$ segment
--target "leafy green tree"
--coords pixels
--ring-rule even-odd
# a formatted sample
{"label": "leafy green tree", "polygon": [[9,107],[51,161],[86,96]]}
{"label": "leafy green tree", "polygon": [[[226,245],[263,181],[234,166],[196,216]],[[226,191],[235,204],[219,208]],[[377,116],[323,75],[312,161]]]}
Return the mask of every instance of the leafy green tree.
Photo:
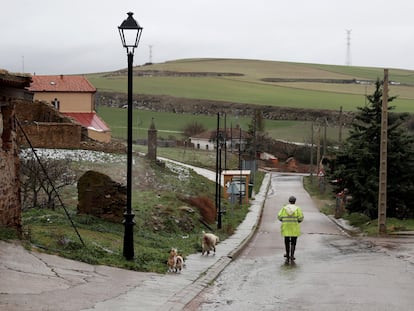
{"label": "leafy green tree", "polygon": [[[352,198],[347,207],[350,212],[361,212],[366,214],[372,219],[377,218],[378,211],[379,168],[380,152],[381,124],[383,85],[381,81],[377,79],[375,92],[367,97],[368,103],[363,107],[358,107],[359,111],[351,125],[350,134],[343,147],[337,154],[335,164],[334,177],[341,181],[340,188],[348,188]],[[414,140],[403,125],[404,121],[408,118],[408,114],[398,114],[389,112],[388,117],[387,179],[387,216],[402,218],[414,216],[413,200],[414,196],[414,185],[412,177],[414,173]],[[389,106],[387,110],[392,111],[396,106]],[[391,102],[396,97],[391,97],[387,100]]]}

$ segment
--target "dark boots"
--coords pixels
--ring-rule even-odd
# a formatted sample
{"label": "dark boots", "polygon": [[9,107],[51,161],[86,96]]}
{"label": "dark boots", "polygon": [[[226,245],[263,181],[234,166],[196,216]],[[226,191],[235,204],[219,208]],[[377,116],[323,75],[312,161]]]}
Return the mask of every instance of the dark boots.
{"label": "dark boots", "polygon": [[294,253],[295,253],[295,249],[296,245],[292,244],[290,250],[290,258],[293,262],[295,260]]}
{"label": "dark boots", "polygon": [[285,243],[285,251],[286,251],[284,255],[284,256],[288,262],[289,258],[290,260],[290,239],[287,237],[286,236],[284,241]]}
{"label": "dark boots", "polygon": [[286,259],[286,261],[290,261],[288,260],[294,261],[295,259],[294,255],[296,246],[296,238],[294,237],[285,237],[285,252],[284,256]]}
{"label": "dark boots", "polygon": [[290,259],[290,244],[288,241],[286,244],[285,242],[285,247],[286,253],[285,251],[284,258],[285,256],[287,261],[288,260]]}

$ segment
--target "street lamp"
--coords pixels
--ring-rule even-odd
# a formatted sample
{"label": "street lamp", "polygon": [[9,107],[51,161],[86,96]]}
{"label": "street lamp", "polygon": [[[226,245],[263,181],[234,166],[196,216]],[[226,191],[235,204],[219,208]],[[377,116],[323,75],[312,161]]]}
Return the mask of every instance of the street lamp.
{"label": "street lamp", "polygon": [[223,134],[220,130],[220,113],[217,113],[217,126],[216,135],[215,140],[216,138],[216,190],[215,199],[217,214],[217,228],[221,230],[222,224],[222,220],[221,199],[221,179],[222,163],[221,159],[222,155],[221,150],[222,152],[222,148],[224,141]]}
{"label": "street lamp", "polygon": [[128,68],[128,113],[127,136],[127,202],[126,211],[124,214],[124,236],[123,255],[128,260],[132,260],[134,257],[133,235],[134,217],[131,206],[132,188],[132,116],[133,112],[132,101],[132,80],[133,76],[132,73],[134,50],[138,45],[140,38],[143,29],[132,16],[133,12],[127,12],[128,16],[118,28],[123,46],[127,50]]}
{"label": "street lamp", "polygon": [[221,196],[221,191],[222,187],[221,185],[222,165],[222,151],[223,145],[225,141],[223,135],[221,131],[219,131],[217,138],[218,145],[217,148],[219,149],[219,153],[218,174],[219,178],[218,193],[218,215],[217,228],[220,229],[222,228],[222,217]]}

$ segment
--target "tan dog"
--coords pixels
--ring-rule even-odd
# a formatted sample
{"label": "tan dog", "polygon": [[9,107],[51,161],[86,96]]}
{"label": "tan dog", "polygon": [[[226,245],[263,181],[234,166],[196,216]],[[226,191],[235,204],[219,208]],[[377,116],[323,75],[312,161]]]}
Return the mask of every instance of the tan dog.
{"label": "tan dog", "polygon": [[185,265],[184,260],[182,256],[178,254],[178,252],[176,248],[172,248],[170,251],[170,253],[167,261],[168,271],[169,272],[174,272],[176,273],[181,272]]}
{"label": "tan dog", "polygon": [[177,253],[177,249],[173,248],[171,248],[167,262],[168,270],[168,272],[175,272],[176,270]]}
{"label": "tan dog", "polygon": [[212,233],[205,233],[203,230],[202,243],[202,254],[203,256],[206,252],[208,256],[210,253],[210,251],[214,251],[214,255],[216,251],[216,245],[219,241],[219,237]]}

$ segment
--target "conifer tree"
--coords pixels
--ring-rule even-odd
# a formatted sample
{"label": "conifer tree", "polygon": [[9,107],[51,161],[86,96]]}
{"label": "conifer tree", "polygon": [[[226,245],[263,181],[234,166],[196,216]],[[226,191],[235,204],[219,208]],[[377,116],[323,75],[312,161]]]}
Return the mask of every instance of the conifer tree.
{"label": "conifer tree", "polygon": [[[352,200],[348,204],[347,208],[349,212],[359,212],[367,214],[372,220],[378,217],[379,166],[380,152],[381,126],[382,98],[383,93],[382,82],[378,79],[375,84],[376,88],[373,94],[367,96],[368,103],[363,107],[358,107],[359,111],[351,125],[350,134],[343,147],[338,153],[336,158],[334,174],[337,179],[341,181],[340,185],[342,189],[347,188],[352,196]],[[398,114],[390,112],[396,106],[389,106],[388,123],[387,174],[387,217],[396,217],[400,218],[413,217],[414,213],[413,201],[414,197],[414,183],[412,177],[414,173],[414,137],[408,133],[406,127],[402,125],[409,114]],[[392,101],[396,97],[389,97],[388,102]]]}

